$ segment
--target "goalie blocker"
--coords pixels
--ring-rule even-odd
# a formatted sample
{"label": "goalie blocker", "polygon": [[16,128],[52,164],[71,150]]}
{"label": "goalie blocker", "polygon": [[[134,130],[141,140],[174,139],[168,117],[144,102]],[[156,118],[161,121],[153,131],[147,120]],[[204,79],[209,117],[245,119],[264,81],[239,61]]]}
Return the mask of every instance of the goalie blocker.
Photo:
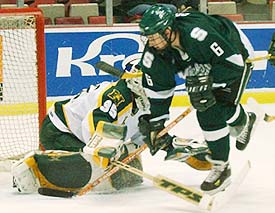
{"label": "goalie blocker", "polygon": [[[90,155],[78,152],[56,151],[49,150],[47,151],[38,151],[29,153],[26,157],[12,166],[13,183],[13,187],[17,188],[19,192],[26,193],[32,193],[37,192],[39,188],[46,188],[65,192],[67,191],[76,192],[100,176],[106,171],[94,164]],[[109,191],[110,192],[137,185],[143,182],[142,178],[124,170],[119,170],[119,171],[93,189],[96,191],[101,192]],[[141,159],[138,157],[131,162],[130,165],[141,170],[142,168]]]}

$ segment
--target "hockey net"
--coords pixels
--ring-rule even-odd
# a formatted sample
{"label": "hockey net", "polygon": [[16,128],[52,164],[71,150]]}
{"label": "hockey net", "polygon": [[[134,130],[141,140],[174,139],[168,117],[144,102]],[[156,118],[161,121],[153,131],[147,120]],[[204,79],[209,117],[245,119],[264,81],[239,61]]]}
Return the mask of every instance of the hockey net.
{"label": "hockey net", "polygon": [[0,161],[20,158],[26,153],[30,151],[39,149],[39,128],[46,113],[46,93],[45,70],[44,24],[42,13],[38,9],[32,8],[17,8],[15,9],[0,9]]}

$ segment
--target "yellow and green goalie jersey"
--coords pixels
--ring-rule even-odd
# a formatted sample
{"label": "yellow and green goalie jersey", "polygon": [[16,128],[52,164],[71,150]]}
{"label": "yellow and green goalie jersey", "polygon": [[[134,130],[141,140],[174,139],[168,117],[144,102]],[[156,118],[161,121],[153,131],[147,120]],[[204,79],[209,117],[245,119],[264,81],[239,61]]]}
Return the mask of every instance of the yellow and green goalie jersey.
{"label": "yellow and green goalie jersey", "polygon": [[138,131],[137,125],[139,112],[136,113],[137,109],[134,105],[135,105],[133,93],[131,91],[127,86],[125,80],[120,80],[113,83],[107,82],[103,82],[95,86],[91,85],[89,88],[84,90],[72,98],[67,100],[56,102],[52,108],[50,109],[48,114],[51,121],[60,131],[70,133],[76,136],[81,141],[87,144],[89,140],[94,133],[97,127],[97,124],[101,121],[116,124],[127,125],[127,132],[126,139],[130,137]]}

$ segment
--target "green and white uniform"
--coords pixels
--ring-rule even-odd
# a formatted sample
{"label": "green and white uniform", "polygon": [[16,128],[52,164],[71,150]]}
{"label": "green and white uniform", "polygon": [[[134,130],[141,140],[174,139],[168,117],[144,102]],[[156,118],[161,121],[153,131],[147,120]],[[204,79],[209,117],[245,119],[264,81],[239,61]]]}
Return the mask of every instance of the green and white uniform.
{"label": "green and white uniform", "polygon": [[179,33],[180,44],[183,49],[168,47],[160,52],[146,44],[141,61],[141,69],[144,73],[143,78],[143,84],[146,94],[149,98],[151,106],[152,120],[153,121],[169,118],[169,108],[173,97],[176,84],[175,79],[175,73],[184,78],[190,76],[209,76],[213,79],[212,90],[216,100],[215,104],[204,111],[197,111],[197,117],[209,147],[212,152],[213,159],[228,160],[229,148],[229,137],[230,127],[242,125],[245,118],[245,113],[239,102],[242,94],[251,74],[251,64],[246,64],[245,60],[250,57],[253,57],[253,49],[246,36],[238,29],[234,23],[223,17],[215,15],[211,16],[195,11],[177,14],[172,26],[173,31]]}
{"label": "green and white uniform", "polygon": [[140,111],[136,112],[138,110],[134,105],[134,99],[133,94],[126,84],[124,80],[112,83],[108,82],[103,82],[96,86],[91,85],[89,88],[84,90],[72,98],[62,101],[56,102],[49,112],[42,126],[40,133],[40,139],[43,146],[48,150],[55,150],[78,151],[86,145],[94,133],[99,122],[107,122],[117,124],[122,124],[127,126],[127,133],[126,140],[132,136],[138,131],[137,124]]}

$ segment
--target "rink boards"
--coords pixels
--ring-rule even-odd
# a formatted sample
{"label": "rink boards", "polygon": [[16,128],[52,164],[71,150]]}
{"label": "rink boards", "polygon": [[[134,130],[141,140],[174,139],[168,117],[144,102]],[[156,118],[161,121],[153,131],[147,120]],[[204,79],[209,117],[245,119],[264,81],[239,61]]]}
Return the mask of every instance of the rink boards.
{"label": "rink boards", "polygon": [[[89,26],[85,27],[45,28],[46,48],[47,94],[48,100],[50,100],[65,96],[71,96],[77,93],[82,89],[87,87],[91,84],[96,84],[105,81],[115,81],[117,79],[95,68],[94,64],[101,60],[105,61],[120,69],[129,61],[140,57],[144,44],[139,34],[139,29],[137,25],[121,25],[110,27],[93,27]],[[275,68],[270,65],[265,59],[256,63],[251,79],[249,82],[246,96],[253,96],[263,103],[275,102]],[[260,56],[267,55],[272,33],[275,33],[275,24],[243,24],[239,25],[250,40],[255,50],[256,56]],[[183,86],[184,80],[177,78],[178,85],[176,94],[173,105],[184,105],[188,103],[185,91]]]}

